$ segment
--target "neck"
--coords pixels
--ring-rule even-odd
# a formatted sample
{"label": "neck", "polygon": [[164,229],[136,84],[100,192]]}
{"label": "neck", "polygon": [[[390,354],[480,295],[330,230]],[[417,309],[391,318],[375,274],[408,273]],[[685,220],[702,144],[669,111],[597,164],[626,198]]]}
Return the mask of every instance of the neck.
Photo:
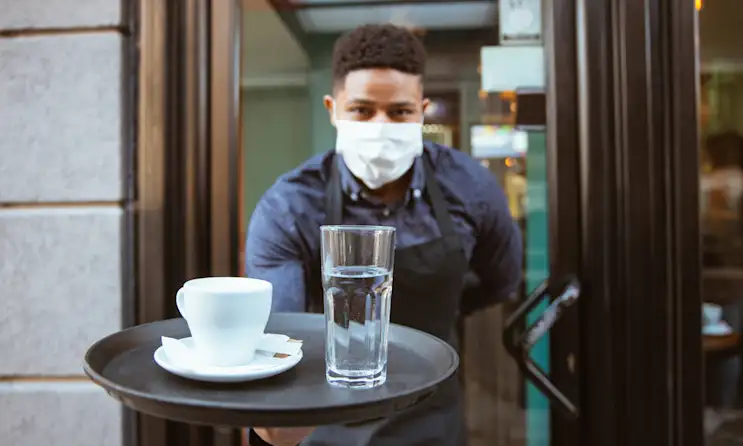
{"label": "neck", "polygon": [[390,183],[384,185],[378,189],[372,190],[368,190],[369,194],[379,199],[386,204],[390,204],[403,201],[410,186],[412,178],[413,168],[411,167],[402,177]]}

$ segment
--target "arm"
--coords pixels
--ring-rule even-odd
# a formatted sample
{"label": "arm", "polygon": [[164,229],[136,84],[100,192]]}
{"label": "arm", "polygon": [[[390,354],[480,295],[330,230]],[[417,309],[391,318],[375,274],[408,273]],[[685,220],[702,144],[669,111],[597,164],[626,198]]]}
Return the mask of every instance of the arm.
{"label": "arm", "polygon": [[304,265],[302,260],[298,230],[292,216],[277,194],[269,191],[258,204],[251,218],[248,230],[245,255],[245,272],[248,277],[261,279],[271,282],[273,286],[272,311],[300,312],[305,310],[305,294],[306,290]]}
{"label": "arm", "polygon": [[491,305],[514,298],[522,277],[523,249],[521,234],[510,214],[504,192],[493,175],[487,172],[477,195],[482,198],[478,200],[476,212],[477,230],[477,240],[470,265],[477,278],[475,286],[465,290],[462,303],[462,313],[466,315]]}
{"label": "arm", "polygon": [[[245,272],[248,277],[263,279],[273,283],[272,311],[288,311],[297,312],[305,310],[305,273],[301,253],[298,232],[293,218],[276,194],[269,192],[259,202],[251,218],[248,230],[245,255]],[[312,430],[311,428],[289,429],[256,428],[245,430],[249,446],[271,446],[298,445]]]}

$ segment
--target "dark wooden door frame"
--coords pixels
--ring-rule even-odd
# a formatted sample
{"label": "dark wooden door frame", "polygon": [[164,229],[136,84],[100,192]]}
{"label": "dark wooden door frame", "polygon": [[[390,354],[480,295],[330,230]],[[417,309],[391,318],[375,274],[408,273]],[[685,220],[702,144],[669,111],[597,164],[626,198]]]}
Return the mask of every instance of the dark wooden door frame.
{"label": "dark wooden door frame", "polygon": [[581,444],[610,446],[643,445],[691,446],[703,444],[700,262],[698,212],[698,183],[696,17],[693,2],[682,0],[578,0],[577,20],[579,132],[580,146],[582,279],[585,290],[580,302],[581,344],[580,379],[583,411]]}
{"label": "dark wooden door frame", "polygon": [[[583,285],[578,314],[567,315],[552,329],[551,377],[566,394],[580,401],[581,415],[578,423],[566,422],[558,413],[552,416],[552,445],[620,446],[631,445],[693,446],[703,444],[700,259],[698,216],[698,172],[696,14],[693,3],[685,0],[554,0],[544,3],[545,44],[548,72],[548,164],[550,232],[550,271],[553,278],[576,272]],[[570,357],[577,357],[578,370],[572,370]]]}
{"label": "dark wooden door frame", "polygon": [[[121,258],[122,272],[122,310],[121,327],[125,328],[135,325],[138,319],[138,301],[137,297],[138,287],[137,229],[138,185],[137,176],[138,120],[139,58],[140,18],[139,2],[135,1],[121,0],[122,63],[121,78],[122,156],[123,197],[122,254]],[[122,409],[122,446],[134,446],[137,441],[137,415],[135,411],[126,408]]]}
{"label": "dark wooden door frame", "polygon": [[[576,0],[550,0],[543,2],[543,28],[547,77],[546,113],[547,119],[547,159],[549,242],[549,268],[551,278],[559,283],[568,275],[578,275],[581,271],[581,211],[579,198],[580,194],[580,147],[578,135],[578,90],[576,32]],[[576,308],[565,313],[551,331],[550,342],[550,377],[560,390],[581,407],[581,375],[575,365],[581,355],[580,318]],[[582,415],[576,420],[568,420],[561,414],[553,410],[551,414],[551,441],[554,446],[580,445],[581,427],[586,415]]]}
{"label": "dark wooden door frame", "polygon": [[[183,282],[193,277],[221,275],[237,275],[238,239],[238,136],[240,15],[238,0],[140,0],[136,3],[138,74],[136,135],[136,156],[130,173],[135,180],[133,214],[133,256],[136,260],[134,282],[136,309],[132,323],[144,323],[178,316],[173,297]],[[126,418],[125,432],[137,432],[127,436],[127,446],[200,446],[234,446],[240,444],[239,432],[231,429],[191,426],[141,415]]]}

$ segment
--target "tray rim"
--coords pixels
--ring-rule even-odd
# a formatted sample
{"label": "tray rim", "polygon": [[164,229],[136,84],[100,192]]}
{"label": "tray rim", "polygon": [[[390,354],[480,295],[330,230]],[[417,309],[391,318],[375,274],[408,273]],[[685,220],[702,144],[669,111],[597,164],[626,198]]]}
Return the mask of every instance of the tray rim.
{"label": "tray rim", "polygon": [[[459,355],[453,347],[444,341],[428,333],[413,328],[398,324],[389,324],[405,331],[411,331],[430,339],[445,348],[449,354],[450,362],[445,373],[426,385],[420,385],[389,398],[375,401],[333,406],[323,406],[315,408],[293,408],[289,407],[272,409],[248,408],[205,400],[197,404],[183,397],[157,396],[117,384],[92,368],[90,364],[90,358],[95,349],[112,338],[143,327],[181,320],[185,323],[182,317],[176,317],[137,325],[112,333],[98,340],[89,347],[84,357],[83,371],[97,385],[106,390],[108,394],[121,402],[127,407],[133,406],[127,403],[127,399],[138,399],[149,405],[154,404],[196,409],[224,411],[234,411],[243,413],[272,414],[287,416],[317,412],[318,417],[329,411],[355,411],[373,407],[378,408],[389,406],[400,406],[396,402],[408,400],[412,402],[432,393],[445,381],[453,376],[459,367],[460,361]],[[302,314],[314,317],[322,316],[322,313],[276,312],[271,315],[295,315]],[[161,414],[151,413],[165,418],[185,420],[182,418],[170,418]],[[189,422],[199,424],[193,420]]]}

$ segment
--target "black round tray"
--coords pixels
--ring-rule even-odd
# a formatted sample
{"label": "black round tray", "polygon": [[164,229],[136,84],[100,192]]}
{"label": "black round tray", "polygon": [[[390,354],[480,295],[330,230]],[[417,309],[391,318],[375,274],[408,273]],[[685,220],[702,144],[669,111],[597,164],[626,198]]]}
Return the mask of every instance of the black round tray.
{"label": "black round tray", "polygon": [[346,389],[330,386],[325,379],[324,344],[325,315],[301,313],[276,313],[271,316],[265,332],[285,334],[304,341],[302,361],[293,369],[271,378],[238,384],[215,384],[189,380],[173,375],[159,367],[153,360],[154,351],[161,345],[160,336],[179,338],[190,336],[184,319],[172,319],[138,326],[111,335],[99,341],[90,348],[85,357],[84,371],[92,380],[125,405],[141,412],[163,418],[196,424],[244,427],[260,426],[273,427],[310,426],[356,422],[384,417],[417,403],[432,394],[441,383],[452,376],[458,367],[459,359],[454,349],[439,339],[420,331],[394,324],[389,329],[388,377],[384,385],[368,390]]}

